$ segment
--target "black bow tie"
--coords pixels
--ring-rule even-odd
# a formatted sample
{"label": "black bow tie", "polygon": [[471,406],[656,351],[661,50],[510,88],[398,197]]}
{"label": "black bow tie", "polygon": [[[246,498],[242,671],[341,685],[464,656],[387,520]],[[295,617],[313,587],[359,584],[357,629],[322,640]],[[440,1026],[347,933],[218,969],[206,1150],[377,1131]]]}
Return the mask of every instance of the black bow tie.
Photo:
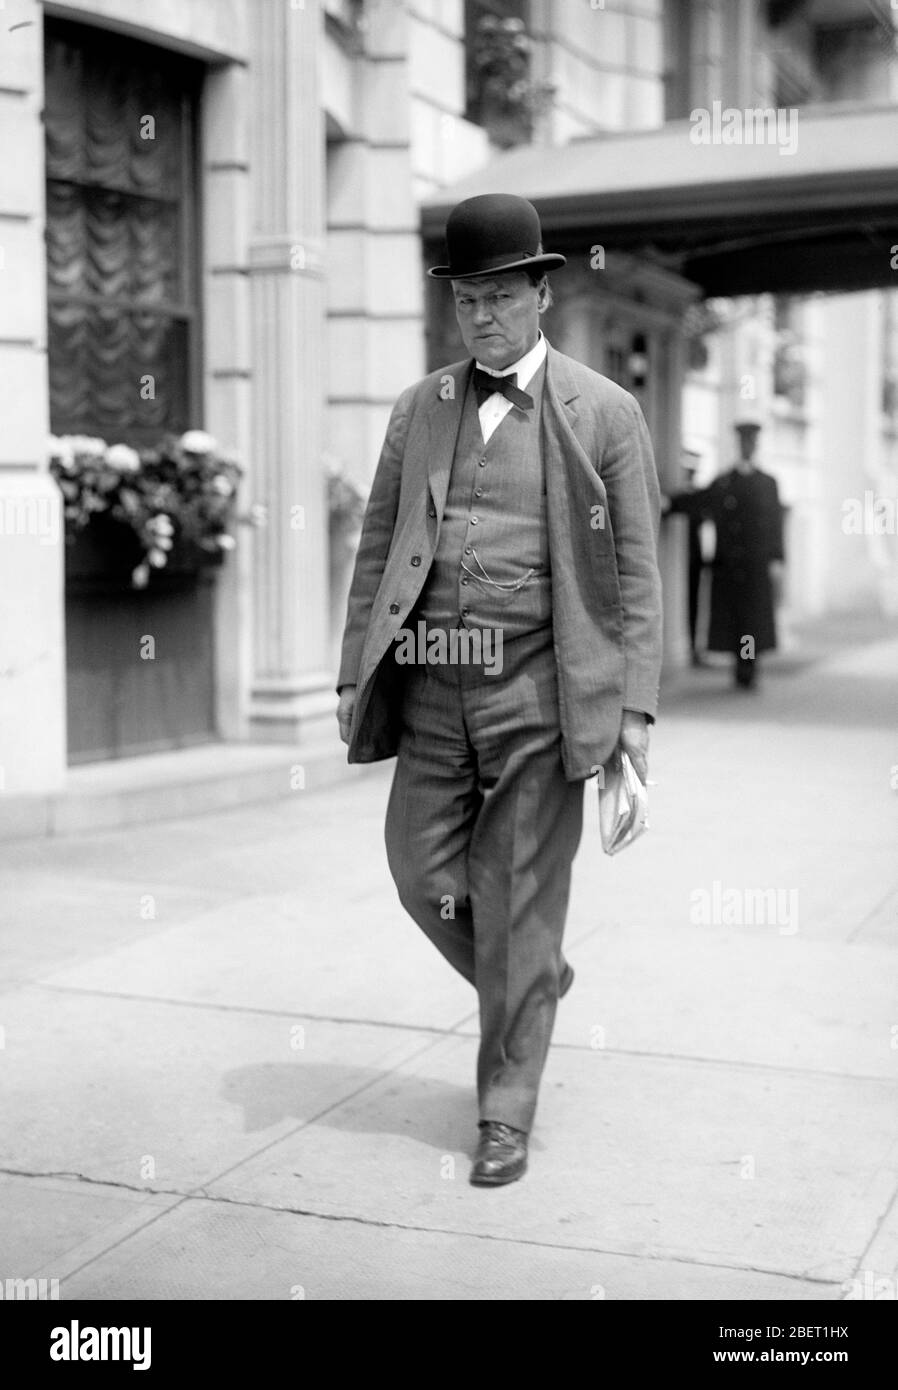
{"label": "black bow tie", "polygon": [[494,376],[476,367],[473,374],[473,382],[479,405],[491,395],[498,392],[503,395],[522,410],[532,409],[534,404],[533,397],[517,387],[517,373],[511,373],[501,376]]}

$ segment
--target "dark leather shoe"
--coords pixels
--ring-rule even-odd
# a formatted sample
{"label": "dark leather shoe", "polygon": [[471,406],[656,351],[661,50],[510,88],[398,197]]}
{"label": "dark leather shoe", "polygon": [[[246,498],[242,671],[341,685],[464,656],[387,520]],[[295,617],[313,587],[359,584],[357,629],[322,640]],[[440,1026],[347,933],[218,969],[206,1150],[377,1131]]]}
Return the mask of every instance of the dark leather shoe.
{"label": "dark leather shoe", "polygon": [[559,998],[563,998],[567,993],[573,984],[575,972],[568,962],[566,962],[560,978],[559,987]]}
{"label": "dark leather shoe", "polygon": [[470,1176],[471,1185],[490,1186],[507,1184],[522,1177],[527,1167],[527,1151],[528,1137],[526,1133],[500,1122],[487,1121],[480,1124],[480,1137]]}

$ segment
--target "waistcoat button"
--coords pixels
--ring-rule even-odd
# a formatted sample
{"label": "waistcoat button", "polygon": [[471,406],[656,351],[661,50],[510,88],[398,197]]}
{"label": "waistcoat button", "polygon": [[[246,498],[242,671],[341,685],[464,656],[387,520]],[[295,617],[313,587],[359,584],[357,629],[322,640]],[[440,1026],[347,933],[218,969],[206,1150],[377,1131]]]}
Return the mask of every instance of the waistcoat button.
{"label": "waistcoat button", "polygon": [[416,554],[412,556],[410,561],[411,565],[415,567],[420,566],[421,562],[421,556]]}
{"label": "waistcoat button", "polygon": [[391,603],[389,606],[389,612],[392,614],[397,614],[399,611],[399,605],[396,603]]}

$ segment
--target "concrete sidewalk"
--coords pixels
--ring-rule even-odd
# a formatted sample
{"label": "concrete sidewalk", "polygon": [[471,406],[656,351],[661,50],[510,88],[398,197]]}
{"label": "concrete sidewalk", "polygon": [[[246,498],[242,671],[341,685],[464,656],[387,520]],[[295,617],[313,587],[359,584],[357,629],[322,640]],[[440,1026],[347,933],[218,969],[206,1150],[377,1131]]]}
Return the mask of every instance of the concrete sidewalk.
{"label": "concrete sidewalk", "polygon": [[381,845],[390,763],[334,787],[243,809],[103,833],[0,847],[2,907],[0,1277],[60,1279],[60,1298],[229,1299],[841,1299],[898,1273],[898,797],[891,769],[898,763],[898,638],[893,634],[809,663],[772,663],[761,694],[731,694],[725,673],[691,672],[669,696],[653,739],[652,831],[614,861],[601,854],[592,782],[565,947],[578,976],[560,1010],[525,1181],[497,1191],[470,1188],[466,1178],[475,1132],[476,1001],[398,908]]}

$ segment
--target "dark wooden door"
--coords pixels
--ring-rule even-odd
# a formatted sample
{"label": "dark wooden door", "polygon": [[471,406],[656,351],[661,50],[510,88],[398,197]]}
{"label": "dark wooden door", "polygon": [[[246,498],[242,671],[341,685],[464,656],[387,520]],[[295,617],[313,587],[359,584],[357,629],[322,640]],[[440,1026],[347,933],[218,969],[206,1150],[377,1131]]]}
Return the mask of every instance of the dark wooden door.
{"label": "dark wooden door", "polygon": [[213,624],[214,572],[154,577],[146,590],[110,589],[109,584],[76,579],[68,581],[66,597],[67,712],[69,762],[76,763],[183,747],[209,741],[215,737]]}

